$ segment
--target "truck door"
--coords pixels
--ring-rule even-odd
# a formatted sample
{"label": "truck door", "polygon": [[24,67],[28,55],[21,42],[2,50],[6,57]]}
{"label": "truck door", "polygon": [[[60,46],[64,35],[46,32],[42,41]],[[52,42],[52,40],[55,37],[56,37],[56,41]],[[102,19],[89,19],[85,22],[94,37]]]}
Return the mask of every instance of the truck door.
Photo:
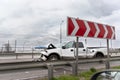
{"label": "truck door", "polygon": [[[84,48],[84,46],[82,42],[78,42],[78,56],[84,58],[86,58],[86,48]],[[75,45],[75,55],[76,53],[76,43]]]}
{"label": "truck door", "polygon": [[75,56],[75,52],[74,41],[71,41],[69,42],[62,47],[62,56],[65,57],[70,57],[74,58]]}

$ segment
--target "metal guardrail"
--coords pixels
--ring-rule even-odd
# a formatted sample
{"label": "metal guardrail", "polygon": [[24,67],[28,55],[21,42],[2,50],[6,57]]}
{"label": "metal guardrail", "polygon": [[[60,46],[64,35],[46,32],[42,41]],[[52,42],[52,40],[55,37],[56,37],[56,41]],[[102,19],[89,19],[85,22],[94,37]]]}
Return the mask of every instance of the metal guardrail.
{"label": "metal guardrail", "polygon": [[[75,61],[73,60],[69,60],[67,61],[58,61],[52,62],[54,61],[50,62],[39,62],[31,61],[17,62],[0,63],[0,72],[12,70],[27,69],[27,68],[31,69],[29,68],[33,69],[31,68],[37,68],[44,67],[48,68],[48,79],[51,80],[53,77],[54,76],[53,71],[55,66],[63,66],[61,65],[65,66],[63,65],[68,65],[72,67],[72,74],[75,75],[76,73]],[[101,62],[105,63],[106,66],[106,59],[105,58],[103,59],[83,59],[78,61],[79,64],[89,63],[100,62],[101,64]],[[111,58],[111,61],[120,60],[119,56],[118,58]]]}
{"label": "metal guardrail", "polygon": [[[16,69],[29,68],[42,67],[46,67],[48,65],[60,66],[63,65],[69,65],[73,63],[75,63],[75,61],[73,60],[64,60],[66,61],[62,60],[64,61],[60,60],[62,61],[48,61],[44,62],[40,61],[41,62],[33,61],[27,61],[21,62],[23,61],[15,62],[10,62],[0,63],[0,71],[9,70]],[[100,62],[106,62],[106,59],[104,58],[100,59],[80,59],[78,62],[78,64],[87,63]],[[112,61],[120,60],[120,57],[115,58],[117,57],[109,59]]]}
{"label": "metal guardrail", "polygon": [[15,47],[5,46],[7,47],[3,46],[5,47],[0,47],[0,54],[4,54],[9,53],[7,54],[12,53],[36,53],[44,49],[45,48],[40,48],[36,49],[35,47],[24,47],[26,46],[20,47]]}

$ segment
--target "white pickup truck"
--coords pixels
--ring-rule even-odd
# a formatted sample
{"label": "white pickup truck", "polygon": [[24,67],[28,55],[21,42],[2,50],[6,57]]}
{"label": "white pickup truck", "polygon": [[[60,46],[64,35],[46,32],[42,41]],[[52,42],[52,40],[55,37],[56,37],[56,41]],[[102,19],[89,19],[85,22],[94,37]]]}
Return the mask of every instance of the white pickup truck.
{"label": "white pickup truck", "polygon": [[[76,42],[75,41],[71,41],[67,43],[63,46],[61,47],[63,48],[57,48],[53,45],[51,44],[48,46],[49,47],[40,52],[41,54],[40,59],[45,60],[43,61],[48,60],[58,60],[63,58],[67,58],[65,57],[70,58],[75,58],[76,54]],[[82,42],[78,42],[78,47],[79,45],[78,50],[78,57],[81,58],[91,58],[95,57],[100,58],[107,56],[107,49],[104,47],[84,47],[83,43]]]}

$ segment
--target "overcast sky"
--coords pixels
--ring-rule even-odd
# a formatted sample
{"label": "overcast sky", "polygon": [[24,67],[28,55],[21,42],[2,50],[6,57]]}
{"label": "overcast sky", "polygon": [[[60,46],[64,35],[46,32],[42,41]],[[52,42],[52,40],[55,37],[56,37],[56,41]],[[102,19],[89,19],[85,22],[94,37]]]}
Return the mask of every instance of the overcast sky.
{"label": "overcast sky", "polygon": [[[75,37],[70,37],[66,36],[66,24],[67,16],[83,19],[97,22],[110,25],[115,26],[116,34],[116,40],[112,41],[113,46],[116,47],[120,47],[120,4],[120,0],[75,0],[0,0],[0,43],[2,44],[8,41],[8,40],[11,42],[15,40],[17,40],[17,44],[25,44],[37,45],[37,44],[41,45],[45,45],[50,43],[59,44],[60,26],[62,27],[62,36],[63,42],[65,42],[71,40],[75,40]],[[91,46],[106,45],[106,40],[99,39],[95,39],[87,38],[88,44],[89,45]],[[80,37],[80,40],[83,41],[85,39]]]}

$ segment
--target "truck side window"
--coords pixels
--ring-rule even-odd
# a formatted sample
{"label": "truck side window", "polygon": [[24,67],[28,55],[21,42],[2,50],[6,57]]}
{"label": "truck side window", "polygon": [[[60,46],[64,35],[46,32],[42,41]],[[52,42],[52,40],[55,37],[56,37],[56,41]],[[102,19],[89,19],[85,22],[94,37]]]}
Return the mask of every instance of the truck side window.
{"label": "truck side window", "polygon": [[[78,47],[80,48],[84,48],[84,46],[82,42],[78,42]],[[75,49],[76,47],[76,42],[75,44]]]}

